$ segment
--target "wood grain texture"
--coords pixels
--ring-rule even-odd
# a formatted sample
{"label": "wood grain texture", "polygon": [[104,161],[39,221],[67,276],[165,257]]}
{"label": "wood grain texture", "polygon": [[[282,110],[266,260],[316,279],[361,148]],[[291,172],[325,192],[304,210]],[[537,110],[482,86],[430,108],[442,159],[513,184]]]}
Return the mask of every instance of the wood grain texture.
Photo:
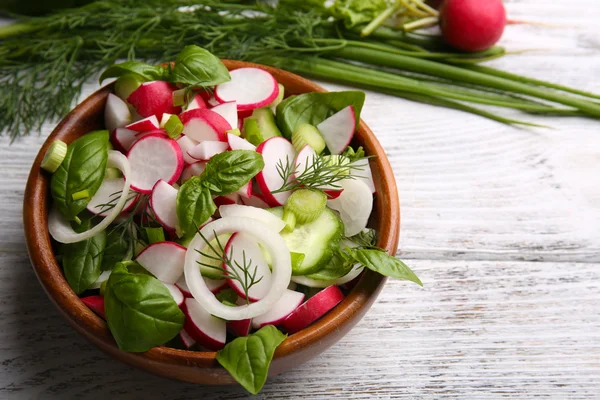
{"label": "wood grain texture", "polygon": [[[517,130],[459,112],[412,103],[369,92],[363,117],[379,138],[389,156],[397,178],[402,207],[400,254],[424,281],[424,289],[391,280],[368,315],[343,340],[316,359],[269,381],[260,398],[309,399],[438,398],[486,399],[515,398],[591,399],[600,397],[600,122],[582,119],[538,118],[514,114],[555,128]],[[215,388],[175,383],[134,370],[108,357],[89,344],[63,321],[39,287],[26,256],[21,223],[21,204],[27,172],[44,137],[31,136],[9,146],[6,137],[0,140],[0,399],[122,398],[127,399],[240,399],[248,397],[241,388]],[[561,27],[515,25],[508,28],[503,42],[512,49],[542,49],[546,50],[505,57],[492,64],[507,70],[600,92],[600,5],[594,0],[506,0],[511,19],[543,22]],[[42,134],[47,135],[54,126],[47,123]],[[86,88],[88,95],[96,86]]]}

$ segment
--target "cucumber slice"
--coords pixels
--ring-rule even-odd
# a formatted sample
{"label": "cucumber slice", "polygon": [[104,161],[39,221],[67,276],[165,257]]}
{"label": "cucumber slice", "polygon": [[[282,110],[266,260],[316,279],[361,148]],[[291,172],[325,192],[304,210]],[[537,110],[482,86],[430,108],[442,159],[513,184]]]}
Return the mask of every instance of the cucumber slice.
{"label": "cucumber slice", "polygon": [[285,88],[282,84],[278,83],[279,92],[278,96],[269,106],[269,107],[273,113],[274,114],[276,114],[276,109],[278,105],[282,102],[285,94]]}
{"label": "cucumber slice", "polygon": [[254,110],[252,115],[256,120],[258,124],[258,127],[263,137],[263,141],[273,137],[282,136],[282,135],[276,124],[274,115],[270,108],[266,107],[267,108],[260,108]]}
{"label": "cucumber slice", "polygon": [[[306,275],[315,273],[324,268],[331,259],[335,251],[339,248],[340,242],[343,236],[344,228],[343,223],[336,213],[326,207],[325,209],[317,219],[310,223],[296,226],[292,232],[284,232],[279,233],[286,243],[290,251],[296,253],[302,253],[306,256],[301,264],[293,267],[293,275]],[[283,207],[278,207],[267,210],[281,218],[283,215]]]}
{"label": "cucumber slice", "polygon": [[256,146],[262,143],[264,139],[260,131],[256,118],[252,117],[248,117],[244,119],[242,136],[252,144]]}
{"label": "cucumber slice", "polygon": [[303,123],[299,125],[295,130],[292,135],[292,143],[297,152],[300,152],[304,146],[308,145],[315,150],[316,153],[318,154],[322,153],[326,146],[325,141],[316,127],[312,125]]}
{"label": "cucumber slice", "polygon": [[296,221],[301,224],[305,224],[316,220],[321,214],[326,207],[327,199],[327,195],[322,191],[311,189],[299,189],[292,193],[284,205],[284,221],[287,213],[292,213],[295,217]]}

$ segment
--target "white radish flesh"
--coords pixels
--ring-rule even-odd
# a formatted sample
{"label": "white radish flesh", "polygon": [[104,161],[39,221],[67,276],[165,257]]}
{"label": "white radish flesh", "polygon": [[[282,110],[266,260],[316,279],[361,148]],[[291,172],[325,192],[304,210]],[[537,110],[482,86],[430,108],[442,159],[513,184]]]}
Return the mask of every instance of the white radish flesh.
{"label": "white radish flesh", "polygon": [[89,288],[92,289],[98,289],[101,287],[102,283],[106,282],[110,276],[110,275],[112,271],[103,271],[98,278]]}
{"label": "white radish flesh", "polygon": [[225,152],[229,147],[228,142],[214,141],[203,141],[190,150],[188,153],[193,159],[205,161],[210,160],[214,156],[221,153]]}
{"label": "white radish flesh", "polygon": [[213,199],[215,203],[218,207],[226,205],[235,205],[241,203],[240,195],[236,193],[220,196],[218,196]]}
{"label": "white radish flesh", "polygon": [[190,164],[183,169],[181,176],[181,181],[184,182],[190,179],[191,177],[196,176],[200,176],[204,171],[206,167],[206,163],[201,161]]}
{"label": "white radish flesh", "polygon": [[247,234],[239,233],[234,233],[229,240],[224,251],[232,260],[232,266],[224,264],[223,267],[230,275],[244,277],[244,268],[247,268],[249,273],[254,277],[256,283],[249,288],[247,298],[240,280],[228,279],[227,280],[231,288],[235,290],[239,297],[253,301],[257,301],[263,298],[270,291],[272,277],[270,269],[256,240]]}
{"label": "white radish flesh", "polygon": [[178,224],[178,219],[176,211],[176,203],[178,190],[168,183],[163,180],[159,180],[155,185],[152,190],[149,203],[156,219],[164,228],[171,231],[175,231]]}
{"label": "white radish flesh", "polygon": [[[92,212],[94,214],[106,217],[121,194],[125,185],[125,178],[115,178],[113,179],[105,179],[95,194],[90,200],[86,207],[88,211]],[[124,206],[122,212],[127,212],[133,207],[139,196],[130,196]]]}
{"label": "white radish flesh", "polygon": [[185,164],[192,164],[198,161],[188,153],[199,143],[187,136],[182,136],[177,139],[177,143],[181,149]]}
{"label": "white radish flesh", "polygon": [[305,145],[298,153],[294,162],[295,168],[295,177],[302,176],[306,171],[311,169],[317,156],[317,154],[313,148],[309,145]]}
{"label": "white radish flesh", "polygon": [[182,108],[173,106],[173,93],[175,87],[164,81],[153,81],[143,83],[128,96],[127,102],[134,106],[138,113],[143,117],[157,116],[158,120],[162,118],[163,113],[179,114]]}
{"label": "white radish flesh", "polygon": [[114,94],[110,93],[107,98],[104,115],[105,125],[106,129],[111,132],[118,128],[122,128],[132,122],[133,118],[128,106],[124,101]]}
{"label": "white radish flesh", "polygon": [[233,150],[248,150],[255,151],[256,147],[245,139],[235,135],[228,133],[227,136],[228,141],[230,149]]}
{"label": "white radish flesh", "polygon": [[250,182],[240,188],[239,190],[235,192],[237,194],[244,198],[249,199],[252,197],[252,186]]}
{"label": "white radish flesh", "polygon": [[352,106],[348,106],[319,124],[317,127],[324,139],[331,154],[341,154],[347,147],[350,143],[354,135],[356,128],[356,115]]}
{"label": "white radish flesh", "polygon": [[270,208],[269,204],[257,193],[253,193],[250,198],[248,198],[242,197],[241,199],[244,204],[245,205],[249,206],[263,209]]}
{"label": "white radish flesh", "polygon": [[185,109],[185,111],[190,111],[195,109],[206,108],[207,108],[207,105],[201,95],[195,95],[194,97]]}
{"label": "white radish flesh", "polygon": [[251,218],[266,224],[271,229],[276,232],[280,232],[286,225],[284,221],[273,214],[260,208],[241,205],[223,205],[219,207],[219,212],[222,217],[236,218],[238,217]]}
{"label": "white radish flesh", "polygon": [[152,189],[158,180],[163,180],[170,184],[176,182],[179,178],[183,169],[184,163],[183,156],[180,147],[174,140],[158,135],[150,135],[141,139],[134,144],[128,153],[127,157],[131,165],[131,185],[133,189],[141,193],[151,193]]}
{"label": "white radish flesh", "polygon": [[286,139],[281,137],[273,137],[262,143],[258,146],[257,150],[263,157],[265,167],[257,174],[256,179],[265,200],[272,206],[280,206],[284,204],[287,199],[291,194],[291,191],[272,193],[271,192],[282,188],[286,182],[282,179],[278,166],[294,165],[296,154],[295,150],[291,143]]}
{"label": "white radish flesh", "polygon": [[238,124],[237,104],[234,100],[233,102],[229,102],[223,103],[215,106],[210,110],[222,116],[229,124],[232,129],[237,128]]}
{"label": "white radish flesh", "polygon": [[139,132],[124,128],[117,128],[112,132],[111,137],[111,141],[115,147],[117,149],[123,152],[127,152],[138,139],[140,138],[136,136]]}
{"label": "white radish flesh", "polygon": [[156,116],[153,115],[143,119],[132,123],[126,126],[127,129],[142,133],[147,131],[160,130],[160,124]]}
{"label": "white radish flesh", "polygon": [[182,276],[185,260],[186,248],[174,242],[158,242],[147,247],[137,256],[136,261],[155,276],[156,278],[165,283],[173,284]]}
{"label": "white radish flesh", "polygon": [[186,348],[189,349],[194,346],[197,342],[184,330],[186,329],[182,329],[179,334],[181,340]]}
{"label": "white radish flesh", "polygon": [[331,208],[338,211],[344,224],[345,232],[345,236],[350,237],[360,233],[366,226],[373,207],[373,195],[366,183],[361,180],[355,179],[346,179],[339,182],[343,189],[341,194],[337,199],[328,200],[327,205]]}
{"label": "white radish flesh", "polygon": [[356,161],[350,164],[352,167],[350,171],[350,174],[358,179],[362,180],[368,186],[372,193],[376,193],[374,181],[369,161],[370,160],[365,158]]}
{"label": "white radish flesh", "polygon": [[295,310],[301,305],[304,299],[305,295],[302,293],[286,289],[283,295],[277,304],[265,313],[254,318],[252,322],[254,328],[259,330],[262,326],[269,325],[273,325],[277,326]]}
{"label": "white radish flesh", "polygon": [[190,292],[185,280],[185,276],[186,275],[182,274],[175,284],[181,291],[183,293],[184,297],[193,297]]}
{"label": "white radish flesh", "polygon": [[184,112],[180,116],[181,121],[184,125],[183,134],[198,142],[209,141],[220,141],[225,142],[227,141],[226,132],[232,128],[224,118],[218,114],[208,109],[196,109]]}
{"label": "white radish flesh", "polygon": [[281,326],[290,334],[298,332],[311,324],[323,316],[343,300],[344,296],[340,289],[336,286],[329,286],[316,294],[295,310],[282,322]]}
{"label": "white radish flesh", "polygon": [[178,306],[182,305],[184,301],[184,296],[182,292],[177,286],[173,284],[163,283],[164,285],[169,291],[174,300]]}
{"label": "white radish flesh", "polygon": [[224,347],[226,340],[226,322],[223,320],[212,315],[202,307],[202,306],[195,298],[187,298],[184,302],[183,308],[185,315],[184,329],[196,342],[210,350],[217,351]]}
{"label": "white radish flesh", "polygon": [[273,102],[279,94],[279,89],[278,84],[274,77],[267,71],[257,68],[240,68],[230,72],[231,80],[217,86],[215,90],[215,96],[218,101],[222,103],[234,101],[237,102],[237,107],[239,111],[250,110],[267,106]]}

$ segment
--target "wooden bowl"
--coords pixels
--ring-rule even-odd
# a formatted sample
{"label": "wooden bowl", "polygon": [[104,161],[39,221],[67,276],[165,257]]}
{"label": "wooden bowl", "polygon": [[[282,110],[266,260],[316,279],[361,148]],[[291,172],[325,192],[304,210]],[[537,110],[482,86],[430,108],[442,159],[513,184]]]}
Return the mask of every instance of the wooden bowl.
{"label": "wooden bowl", "polygon": [[[45,142],[35,160],[28,179],[24,200],[24,228],[29,255],[35,272],[47,294],[70,324],[99,348],[126,363],[159,375],[183,381],[207,384],[230,384],[235,382],[225,370],[219,366],[215,358],[215,352],[202,352],[181,350],[164,347],[156,347],[145,353],[127,353],[119,350],[105,322],[82,303],[69,286],[55,257],[47,227],[50,198],[48,187],[49,175],[41,170],[40,165],[47,148],[54,140],[59,139],[69,143],[91,130],[103,128],[103,111],[106,99],[112,88],[110,84],[91,95],[64,118]],[[270,376],[292,368],[314,357],[338,341],[360,320],[370,307],[385,283],[385,278],[367,269],[342,303],[317,322],[305,329],[288,337],[278,348],[270,368]],[[378,246],[394,254],[398,245],[400,215],[397,188],[391,167],[383,149],[370,129],[361,121],[354,143],[364,147],[367,154],[377,156],[370,160],[377,192],[372,222],[379,235]],[[322,87],[308,80],[280,69],[237,61],[224,60],[225,64],[230,70],[242,67],[253,66],[267,70],[284,86],[286,95],[325,91]]]}

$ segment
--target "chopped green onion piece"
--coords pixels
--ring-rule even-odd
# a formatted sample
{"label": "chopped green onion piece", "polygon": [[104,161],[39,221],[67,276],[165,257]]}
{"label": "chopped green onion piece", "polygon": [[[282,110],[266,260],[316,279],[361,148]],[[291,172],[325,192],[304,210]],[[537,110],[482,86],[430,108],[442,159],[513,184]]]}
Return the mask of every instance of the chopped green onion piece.
{"label": "chopped green onion piece", "polygon": [[100,296],[104,297],[105,292],[106,288],[106,287],[108,280],[104,281],[103,281],[100,286]]}
{"label": "chopped green onion piece", "polygon": [[173,105],[176,107],[185,106],[187,102],[186,99],[186,95],[187,89],[181,89],[173,92]]}
{"label": "chopped green onion piece", "polygon": [[145,230],[146,233],[148,238],[149,244],[160,243],[158,242],[163,242],[165,241],[165,237],[164,233],[163,228],[154,228],[146,227]]}
{"label": "chopped green onion piece", "polygon": [[319,154],[326,148],[326,144],[321,134],[318,129],[314,126],[306,123],[301,123],[295,130],[292,135],[292,143],[296,151],[299,152],[304,146],[308,145],[314,149],[317,154]]}
{"label": "chopped green onion piece", "polygon": [[115,179],[123,177],[119,169],[115,168],[107,168],[105,174],[104,179]]}
{"label": "chopped green onion piece", "polygon": [[236,136],[241,136],[241,132],[239,128],[234,128],[236,129],[232,129],[225,132]]}
{"label": "chopped green onion piece", "polygon": [[311,222],[315,220],[319,217],[326,207],[327,200],[327,196],[323,191],[311,189],[299,189],[293,193],[287,200],[284,206],[283,220],[287,223],[286,214],[293,214],[298,223],[303,224]]}
{"label": "chopped green onion piece", "polygon": [[274,114],[276,114],[276,109],[279,104],[283,101],[285,93],[285,88],[282,84],[278,83],[279,93],[277,97],[269,106]]}
{"label": "chopped green onion piece", "polygon": [[254,117],[247,117],[244,121],[243,130],[243,134],[242,136],[252,144],[256,146],[260,145],[264,140],[261,131],[260,131],[257,119]]}
{"label": "chopped green onion piece", "polygon": [[72,197],[73,201],[90,198],[90,194],[88,190],[83,190],[72,194]]}
{"label": "chopped green onion piece", "polygon": [[292,269],[296,270],[300,268],[305,258],[305,254],[303,253],[290,252]]}
{"label": "chopped green onion piece", "polygon": [[168,134],[168,135],[171,139],[175,139],[179,137],[183,131],[184,126],[183,125],[180,119],[177,115],[171,115],[168,120],[165,124],[164,127]]}
{"label": "chopped green onion piece", "polygon": [[60,140],[55,140],[48,148],[41,163],[41,168],[53,174],[59,167],[62,163],[66,155],[67,151],[67,144]]}
{"label": "chopped green onion piece", "polygon": [[136,240],[134,251],[134,255],[137,257],[147,246],[146,244],[138,240],[137,242]]}
{"label": "chopped green onion piece", "polygon": [[294,213],[284,209],[283,217],[282,218],[283,220],[286,224],[284,228],[285,233],[286,232],[292,232],[294,229],[296,225],[296,217]]}
{"label": "chopped green onion piece", "polygon": [[75,216],[73,220],[77,225],[80,225],[82,223],[81,219],[77,216]]}
{"label": "chopped green onion piece", "polygon": [[165,129],[165,126],[169,119],[173,114],[167,113],[163,113],[162,117],[160,121],[159,126],[161,129]]}

